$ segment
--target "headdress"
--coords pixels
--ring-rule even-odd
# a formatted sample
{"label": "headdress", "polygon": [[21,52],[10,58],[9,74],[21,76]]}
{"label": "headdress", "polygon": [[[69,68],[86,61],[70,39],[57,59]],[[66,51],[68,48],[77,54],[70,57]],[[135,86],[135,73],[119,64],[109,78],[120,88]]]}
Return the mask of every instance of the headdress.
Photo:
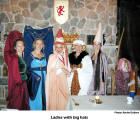
{"label": "headdress", "polygon": [[100,43],[103,45],[103,38],[102,31],[102,27],[101,23],[99,23],[97,32],[93,42]]}
{"label": "headdress", "polygon": [[53,44],[63,44],[64,46],[64,43],[65,45],[64,40],[62,32],[62,29],[59,29],[58,34],[57,32],[55,43]]}

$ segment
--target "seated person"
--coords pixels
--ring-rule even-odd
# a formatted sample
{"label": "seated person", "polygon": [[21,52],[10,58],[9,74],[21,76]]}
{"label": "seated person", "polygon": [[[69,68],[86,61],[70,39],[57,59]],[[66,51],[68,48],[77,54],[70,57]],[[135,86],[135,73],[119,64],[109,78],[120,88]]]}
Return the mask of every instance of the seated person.
{"label": "seated person", "polygon": [[119,60],[119,62],[116,75],[116,78],[115,82],[116,80],[115,86],[116,84],[116,94],[119,95],[128,95],[129,93],[129,88],[128,84],[130,80],[130,77],[131,65],[130,61],[126,60],[128,59],[122,58]]}

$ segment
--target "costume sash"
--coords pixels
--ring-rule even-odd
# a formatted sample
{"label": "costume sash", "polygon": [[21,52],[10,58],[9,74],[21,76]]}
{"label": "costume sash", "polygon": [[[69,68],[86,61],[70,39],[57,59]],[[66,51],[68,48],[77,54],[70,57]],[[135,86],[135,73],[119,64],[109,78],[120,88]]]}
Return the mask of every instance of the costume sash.
{"label": "costume sash", "polygon": [[[72,80],[71,91],[71,95],[78,95],[80,88],[80,86],[78,78],[78,74],[77,70],[75,71],[74,72],[73,79]],[[82,64],[78,64],[80,65],[71,65],[72,70],[74,67],[78,68],[82,68]]]}

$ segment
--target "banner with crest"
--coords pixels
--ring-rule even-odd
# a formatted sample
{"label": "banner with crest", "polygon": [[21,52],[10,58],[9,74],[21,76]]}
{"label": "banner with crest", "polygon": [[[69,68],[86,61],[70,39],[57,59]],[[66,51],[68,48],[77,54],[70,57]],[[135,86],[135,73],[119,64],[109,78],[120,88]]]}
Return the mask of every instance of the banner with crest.
{"label": "banner with crest", "polygon": [[60,24],[64,24],[68,19],[68,14],[69,4],[69,0],[54,0],[54,19]]}

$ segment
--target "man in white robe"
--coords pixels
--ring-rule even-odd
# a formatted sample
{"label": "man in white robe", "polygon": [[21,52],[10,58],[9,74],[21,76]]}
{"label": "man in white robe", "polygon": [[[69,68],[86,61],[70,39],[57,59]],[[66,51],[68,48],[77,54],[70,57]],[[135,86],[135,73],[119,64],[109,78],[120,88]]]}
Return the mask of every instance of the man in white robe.
{"label": "man in white robe", "polygon": [[71,68],[71,75],[69,79],[68,80],[69,89],[72,96],[73,95],[87,95],[87,93],[89,88],[90,82],[91,84],[92,75],[93,71],[91,58],[85,50],[85,43],[80,39],[78,39],[74,41],[73,44],[75,51],[69,54],[69,60]]}

